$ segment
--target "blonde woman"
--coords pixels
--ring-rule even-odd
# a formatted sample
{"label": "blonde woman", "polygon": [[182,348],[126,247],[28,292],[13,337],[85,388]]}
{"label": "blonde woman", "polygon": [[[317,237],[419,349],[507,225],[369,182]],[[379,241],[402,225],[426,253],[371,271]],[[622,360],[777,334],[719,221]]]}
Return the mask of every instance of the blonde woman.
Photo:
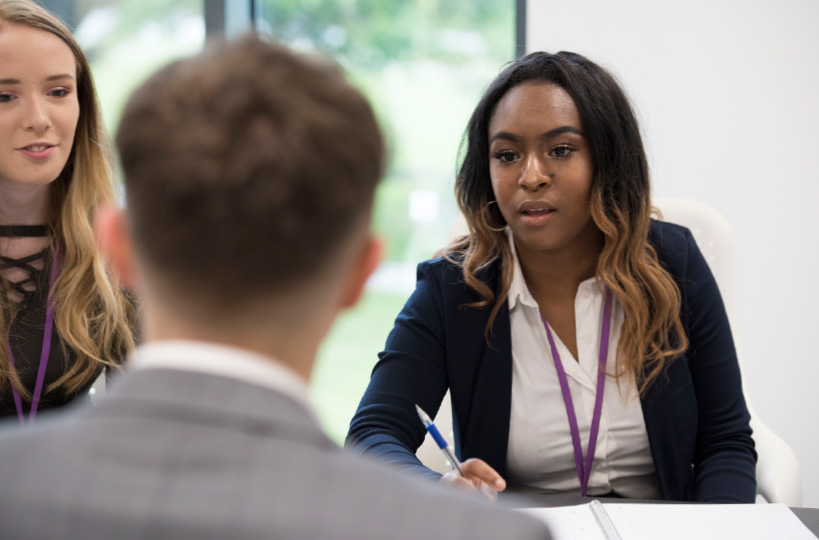
{"label": "blonde woman", "polygon": [[113,203],[115,198],[104,135],[89,65],[81,50],[65,26],[35,3],[22,0],[0,0],[0,211],[0,416],[17,417],[22,424],[35,420],[38,411],[63,405],[85,394],[103,368],[116,366],[134,346],[133,331],[134,307],[112,279],[96,249],[92,228],[93,213],[99,206]]}

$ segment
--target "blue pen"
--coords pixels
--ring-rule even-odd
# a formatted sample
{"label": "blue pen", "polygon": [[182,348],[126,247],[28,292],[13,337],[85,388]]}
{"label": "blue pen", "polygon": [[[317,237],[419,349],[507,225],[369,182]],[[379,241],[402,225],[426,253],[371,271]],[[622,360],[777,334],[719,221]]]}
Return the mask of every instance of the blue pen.
{"label": "blue pen", "polygon": [[455,456],[452,448],[446,441],[440,433],[428,415],[416,404],[415,406],[419,417],[427,430],[432,436],[436,443],[446,456],[453,468],[457,469],[461,476],[465,477],[459,461]]}

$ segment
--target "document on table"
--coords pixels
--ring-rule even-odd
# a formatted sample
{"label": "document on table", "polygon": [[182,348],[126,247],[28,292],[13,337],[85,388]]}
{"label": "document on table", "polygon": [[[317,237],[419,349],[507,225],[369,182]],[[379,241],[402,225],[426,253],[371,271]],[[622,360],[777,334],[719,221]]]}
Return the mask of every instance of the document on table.
{"label": "document on table", "polygon": [[[786,538],[790,540],[818,540],[785,504],[750,504],[740,505],[718,504],[627,504],[607,503],[602,505],[622,540],[654,540],[658,538],[670,540],[695,538],[699,540],[719,539],[766,540],[774,538]],[[527,508],[519,510],[543,520],[548,524],[555,540],[609,540],[592,511],[590,503],[585,505],[549,508]]]}

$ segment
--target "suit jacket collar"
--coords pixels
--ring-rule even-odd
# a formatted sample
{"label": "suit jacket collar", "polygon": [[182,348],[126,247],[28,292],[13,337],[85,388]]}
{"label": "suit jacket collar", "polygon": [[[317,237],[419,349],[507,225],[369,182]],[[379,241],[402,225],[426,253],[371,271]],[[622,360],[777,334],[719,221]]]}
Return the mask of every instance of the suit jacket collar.
{"label": "suit jacket collar", "polygon": [[149,368],[166,368],[217,375],[240,380],[256,385],[268,387],[278,392],[289,396],[312,411],[313,409],[309,399],[309,391],[306,380],[289,366],[275,358],[247,349],[217,343],[186,340],[162,340],[147,343],[140,346],[129,358],[129,366],[134,370]]}
{"label": "suit jacket collar", "polygon": [[139,370],[125,374],[112,385],[109,391],[90,412],[89,416],[110,415],[180,423],[197,423],[232,430],[240,430],[260,435],[297,439],[319,446],[330,448],[337,447],[323,432],[311,411],[291,397],[268,388],[217,375],[162,368]]}

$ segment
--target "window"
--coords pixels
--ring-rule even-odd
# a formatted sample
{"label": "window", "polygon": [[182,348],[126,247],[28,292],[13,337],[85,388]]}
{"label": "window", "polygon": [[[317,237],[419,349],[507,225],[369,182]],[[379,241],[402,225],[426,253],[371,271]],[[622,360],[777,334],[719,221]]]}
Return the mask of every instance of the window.
{"label": "window", "polygon": [[67,1],[53,0],[43,4],[72,27],[77,40],[83,48],[91,65],[107,130],[113,136],[123,107],[131,91],[159,67],[176,58],[197,52],[206,40],[202,0],[176,0],[172,2],[161,0],[123,0]]}

